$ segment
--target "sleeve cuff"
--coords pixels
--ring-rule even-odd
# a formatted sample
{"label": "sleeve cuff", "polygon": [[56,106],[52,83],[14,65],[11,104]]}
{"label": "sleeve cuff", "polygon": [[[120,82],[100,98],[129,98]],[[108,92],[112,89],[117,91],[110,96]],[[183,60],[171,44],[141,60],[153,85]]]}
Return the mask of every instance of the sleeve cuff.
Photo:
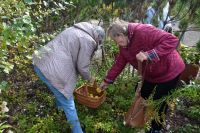
{"label": "sleeve cuff", "polygon": [[148,59],[148,60],[153,61],[159,61],[160,60],[155,50],[153,49],[144,53],[147,55]]}
{"label": "sleeve cuff", "polygon": [[109,84],[111,84],[115,81],[110,80],[106,78],[105,77],[104,82],[105,82]]}

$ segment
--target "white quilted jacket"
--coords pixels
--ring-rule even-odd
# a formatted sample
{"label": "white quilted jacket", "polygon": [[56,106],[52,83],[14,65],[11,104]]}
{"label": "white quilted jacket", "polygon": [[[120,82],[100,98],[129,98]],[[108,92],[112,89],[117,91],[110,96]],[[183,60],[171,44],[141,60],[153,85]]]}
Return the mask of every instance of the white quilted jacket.
{"label": "white quilted jacket", "polygon": [[73,94],[75,87],[77,79],[78,74],[80,74],[85,80],[89,80],[91,77],[90,78],[89,66],[92,55],[97,46],[96,39],[97,41],[97,34],[94,29],[94,25],[91,24],[86,22],[83,22],[75,24],[76,28],[74,26],[67,28],[46,45],[39,50],[34,52],[33,57],[33,64],[37,66],[54,87],[58,89],[65,97],[70,98]]}

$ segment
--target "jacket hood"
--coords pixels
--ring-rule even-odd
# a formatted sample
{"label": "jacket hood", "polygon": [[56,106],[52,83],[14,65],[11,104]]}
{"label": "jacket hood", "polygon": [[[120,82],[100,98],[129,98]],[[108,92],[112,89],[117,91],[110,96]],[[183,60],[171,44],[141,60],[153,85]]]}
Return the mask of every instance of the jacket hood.
{"label": "jacket hood", "polygon": [[97,44],[99,40],[98,38],[98,34],[96,30],[98,26],[99,27],[100,26],[92,25],[91,23],[87,22],[81,22],[73,25],[75,26],[75,27],[80,29],[87,33],[94,39]]}

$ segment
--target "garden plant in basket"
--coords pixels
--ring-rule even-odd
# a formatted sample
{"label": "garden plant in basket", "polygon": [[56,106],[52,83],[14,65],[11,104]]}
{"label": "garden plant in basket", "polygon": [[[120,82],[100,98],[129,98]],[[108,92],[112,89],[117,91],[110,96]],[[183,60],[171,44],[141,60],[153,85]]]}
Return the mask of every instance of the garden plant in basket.
{"label": "garden plant in basket", "polygon": [[106,92],[105,90],[101,90],[97,85],[96,80],[95,80],[92,85],[91,85],[87,83],[84,84],[75,90],[75,97],[78,102],[79,103],[91,108],[97,108],[105,101],[106,97]]}

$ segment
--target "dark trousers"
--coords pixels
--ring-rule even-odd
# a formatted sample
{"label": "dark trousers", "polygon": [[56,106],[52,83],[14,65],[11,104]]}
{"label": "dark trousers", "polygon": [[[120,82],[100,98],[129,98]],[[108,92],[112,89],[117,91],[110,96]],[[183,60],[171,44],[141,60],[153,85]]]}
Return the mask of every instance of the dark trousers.
{"label": "dark trousers", "polygon": [[[177,77],[169,81],[162,83],[153,83],[146,81],[144,81],[141,91],[141,96],[145,99],[147,99],[152,93],[153,92],[154,92],[153,99],[154,100],[156,100],[168,95],[171,94],[171,91],[175,90],[175,89],[177,86],[179,80],[179,76],[177,76]],[[153,129],[160,130],[162,129],[162,125],[161,123],[157,123],[154,119],[151,124],[151,126]],[[168,109],[166,102],[163,102],[160,107],[159,112],[158,112],[161,117],[161,113],[163,113],[163,111],[166,115],[167,107]],[[162,123],[162,121],[164,120],[160,119]]]}

